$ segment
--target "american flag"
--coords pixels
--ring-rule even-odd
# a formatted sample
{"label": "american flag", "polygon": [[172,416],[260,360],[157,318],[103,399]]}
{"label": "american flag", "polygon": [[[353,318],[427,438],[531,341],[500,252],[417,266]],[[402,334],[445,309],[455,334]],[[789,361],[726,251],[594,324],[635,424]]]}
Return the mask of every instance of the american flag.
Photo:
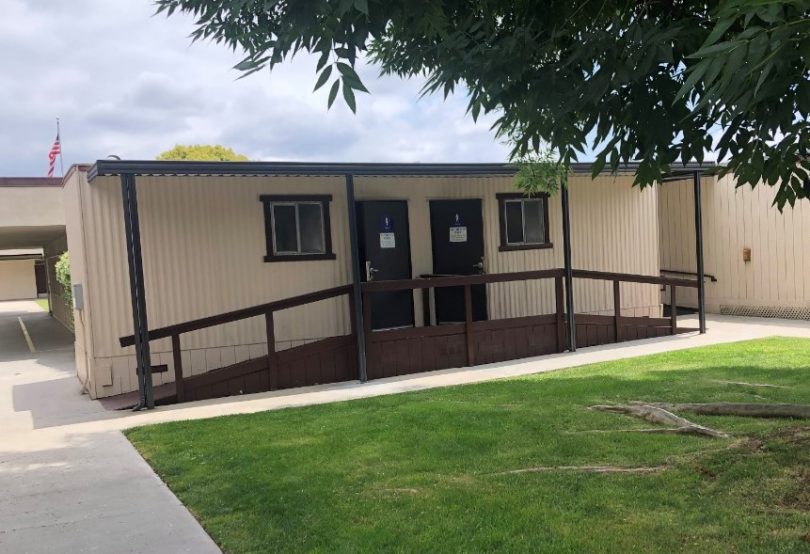
{"label": "american flag", "polygon": [[49,162],[48,177],[54,177],[55,165],[57,157],[61,155],[61,146],[60,139],[58,131],[56,137],[56,138],[48,154]]}

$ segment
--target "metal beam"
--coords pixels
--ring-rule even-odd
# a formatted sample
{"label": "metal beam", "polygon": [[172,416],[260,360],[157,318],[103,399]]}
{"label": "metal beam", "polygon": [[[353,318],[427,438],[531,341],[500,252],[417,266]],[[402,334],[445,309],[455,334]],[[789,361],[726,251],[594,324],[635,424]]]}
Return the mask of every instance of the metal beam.
{"label": "metal beam", "polygon": [[359,378],[361,382],[367,381],[366,349],[361,283],[361,262],[359,255],[358,230],[353,175],[345,174],[347,204],[349,227],[350,259],[352,274],[352,294],[354,325],[356,340],[357,357]]}
{"label": "metal beam", "polygon": [[701,195],[701,171],[695,170],[693,174],[694,202],[695,233],[696,239],[696,256],[698,291],[698,302],[699,324],[700,333],[705,335],[706,331],[705,290],[705,274],[703,250],[702,202]]}
{"label": "metal beam", "polygon": [[154,399],[152,385],[151,359],[144,282],[137,197],[134,174],[121,174],[121,180],[125,231],[125,239],[127,250],[136,356],[139,393],[139,402],[135,409],[154,408]]}
{"label": "metal beam", "polygon": [[565,298],[567,317],[567,322],[568,348],[570,352],[576,351],[576,337],[575,312],[573,296],[573,273],[571,253],[569,194],[567,185],[563,185],[561,189],[561,200],[562,212],[563,234],[564,275],[565,285]]}

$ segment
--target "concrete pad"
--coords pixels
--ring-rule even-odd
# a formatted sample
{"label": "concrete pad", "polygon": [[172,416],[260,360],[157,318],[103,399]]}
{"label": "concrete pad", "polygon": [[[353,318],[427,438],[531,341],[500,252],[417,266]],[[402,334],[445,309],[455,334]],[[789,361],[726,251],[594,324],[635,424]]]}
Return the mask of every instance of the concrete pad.
{"label": "concrete pad", "polygon": [[[33,303],[0,303],[0,492],[0,552],[19,553],[89,552],[214,553],[220,550],[188,511],[155,474],[123,435],[116,429],[93,431],[80,426],[111,415],[100,404],[82,395],[73,360],[72,337],[64,328]],[[31,354],[22,336],[17,317],[33,322],[29,329],[33,342],[43,349]]]}

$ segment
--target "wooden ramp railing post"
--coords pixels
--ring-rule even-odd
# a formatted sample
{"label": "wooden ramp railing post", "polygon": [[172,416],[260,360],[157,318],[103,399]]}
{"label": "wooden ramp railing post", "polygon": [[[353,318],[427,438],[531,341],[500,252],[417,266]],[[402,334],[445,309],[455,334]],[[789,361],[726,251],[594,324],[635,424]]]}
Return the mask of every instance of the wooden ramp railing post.
{"label": "wooden ramp railing post", "polygon": [[182,402],[185,400],[185,396],[183,372],[180,342],[180,338],[179,334],[173,334],[171,337],[175,382],[175,386],[177,402]]}
{"label": "wooden ramp railing post", "polygon": [[563,284],[563,277],[558,275],[555,279],[555,291],[556,313],[557,348],[557,352],[564,352],[566,348],[565,308]]}
{"label": "wooden ramp railing post", "polygon": [[677,293],[676,295],[677,286],[671,284],[670,288],[671,294],[670,303],[671,311],[671,334],[676,334],[677,330]]}
{"label": "wooden ramp railing post", "polygon": [[471,285],[468,284],[464,286],[465,323],[465,333],[467,360],[467,366],[471,366],[475,365],[475,357],[474,350],[475,346],[473,336],[473,313],[472,306]]}
{"label": "wooden ramp railing post", "polygon": [[367,353],[367,357],[366,378],[369,379],[375,378],[379,375],[378,372],[379,367],[375,367],[373,363],[369,367],[368,360],[373,359],[369,354],[372,342],[372,327],[371,312],[372,308],[371,303],[371,293],[362,292],[362,299],[363,321],[363,329],[359,331],[364,334],[365,341],[364,342]]}
{"label": "wooden ramp railing post", "polygon": [[275,344],[274,313],[272,310],[267,310],[265,314],[267,349],[267,359],[268,381],[270,390],[276,390],[278,387],[278,371]]}
{"label": "wooden ramp railing post", "polygon": [[421,289],[422,300],[423,316],[423,326],[427,327],[431,326],[430,298],[430,293],[431,289],[426,287]]}
{"label": "wooden ramp railing post", "polygon": [[614,280],[613,283],[614,316],[614,340],[617,344],[620,340],[620,326],[621,308],[620,285],[620,280]]}

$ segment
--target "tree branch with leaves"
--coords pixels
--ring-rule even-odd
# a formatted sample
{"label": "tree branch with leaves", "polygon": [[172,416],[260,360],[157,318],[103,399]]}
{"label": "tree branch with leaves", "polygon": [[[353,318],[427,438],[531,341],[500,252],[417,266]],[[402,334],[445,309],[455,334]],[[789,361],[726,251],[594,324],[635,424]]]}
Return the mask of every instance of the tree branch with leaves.
{"label": "tree branch with leaves", "polygon": [[777,187],[776,202],[780,206],[810,197],[810,0],[576,0],[157,0],[158,12],[184,12],[196,16],[195,40],[209,39],[246,53],[236,68],[245,75],[276,66],[302,52],[317,54],[316,89],[331,83],[327,102],[331,107],[340,91],[350,109],[357,110],[356,91],[367,92],[355,69],[361,57],[387,74],[426,79],[423,93],[452,94],[459,86],[468,92],[468,111],[475,120],[483,113],[498,113],[493,130],[511,141],[514,160],[539,152],[541,144],[548,144],[565,167],[589,151],[595,152],[594,175],[608,166],[614,173],[624,162],[639,161],[635,182],[639,187],[656,183],[676,165],[688,161],[703,162],[706,152],[716,153],[725,164],[718,172],[735,174],[739,185],[764,183]]}

